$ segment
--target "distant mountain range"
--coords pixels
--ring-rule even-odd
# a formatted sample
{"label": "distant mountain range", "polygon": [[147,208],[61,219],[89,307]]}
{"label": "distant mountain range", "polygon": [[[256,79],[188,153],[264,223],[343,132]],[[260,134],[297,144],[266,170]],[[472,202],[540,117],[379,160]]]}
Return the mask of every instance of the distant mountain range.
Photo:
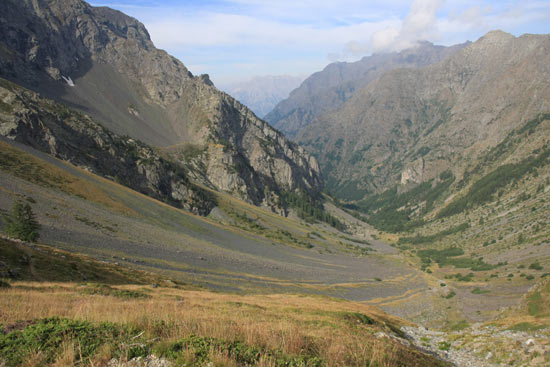
{"label": "distant mountain range", "polygon": [[281,101],[287,98],[292,90],[297,89],[305,77],[301,77],[286,75],[278,75],[276,76],[257,76],[249,80],[219,86],[220,88],[232,96],[251,109],[258,117],[262,118],[267,114]]}

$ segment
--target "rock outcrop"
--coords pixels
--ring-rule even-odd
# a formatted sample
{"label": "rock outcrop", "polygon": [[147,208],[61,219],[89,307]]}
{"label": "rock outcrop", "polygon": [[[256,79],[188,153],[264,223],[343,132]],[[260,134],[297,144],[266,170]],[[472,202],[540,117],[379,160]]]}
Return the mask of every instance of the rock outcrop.
{"label": "rock outcrop", "polygon": [[212,194],[190,182],[185,169],[179,165],[158,155],[152,148],[141,142],[128,137],[121,137],[108,131],[88,116],[71,110],[56,102],[41,98],[35,93],[24,89],[0,78],[0,134],[14,140],[28,145],[97,174],[110,178],[137,191],[200,215],[207,215],[216,204],[215,199]]}

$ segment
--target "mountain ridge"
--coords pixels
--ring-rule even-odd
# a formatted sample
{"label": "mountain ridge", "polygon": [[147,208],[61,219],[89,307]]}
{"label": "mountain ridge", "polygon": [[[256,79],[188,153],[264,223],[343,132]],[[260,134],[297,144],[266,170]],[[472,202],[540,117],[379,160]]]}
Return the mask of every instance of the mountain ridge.
{"label": "mountain ridge", "polygon": [[352,63],[342,62],[331,63],[321,71],[313,74],[303,82],[300,87],[291,92],[289,98],[280,102],[265,118],[270,123],[291,138],[295,138],[300,131],[308,126],[310,122],[318,116],[338,108],[351,98],[355,92],[390,70],[398,68],[416,68],[425,66],[441,60],[468,45],[468,42],[450,47],[438,46],[426,41],[419,42],[417,46],[400,52],[376,54],[364,57],[360,60]]}

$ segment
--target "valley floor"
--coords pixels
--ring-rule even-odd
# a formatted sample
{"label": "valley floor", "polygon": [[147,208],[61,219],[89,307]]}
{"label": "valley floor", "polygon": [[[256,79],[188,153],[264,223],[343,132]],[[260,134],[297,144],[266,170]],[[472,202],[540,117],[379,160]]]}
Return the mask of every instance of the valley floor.
{"label": "valley floor", "polygon": [[[475,277],[464,281],[455,276],[456,268],[432,266],[433,273],[423,271],[417,257],[388,243],[398,243],[395,236],[380,232],[334,207],[329,210],[348,223],[352,234],[344,234],[324,225],[306,223],[295,218],[283,218],[264,209],[249,205],[224,194],[218,194],[217,214],[210,218],[198,217],[150,198],[22,145],[1,140],[0,208],[6,214],[17,199],[31,203],[41,225],[40,241],[53,247],[20,247],[23,264],[15,266],[10,288],[0,290],[3,294],[0,317],[5,336],[48,321],[53,316],[96,323],[111,322],[145,332],[148,339],[162,338],[156,323],[172,322],[167,341],[184,343],[162,346],[139,339],[151,351],[203,363],[206,357],[240,365],[244,357],[229,352],[223,339],[246,341],[244,348],[259,348],[287,360],[295,358],[322,358],[322,365],[365,365],[364,360],[380,361],[379,365],[402,366],[394,356],[404,352],[418,366],[445,365],[433,357],[418,363],[425,355],[410,347],[410,342],[460,366],[543,365],[549,361],[547,310],[517,318],[518,312],[497,325],[484,323],[525,304],[525,293],[534,292],[534,282],[527,277],[492,276],[492,271],[476,272]],[[70,260],[74,269],[61,272],[64,276],[49,284],[60,269],[48,265],[52,260],[37,262],[34,256],[52,251],[54,258],[66,259],[80,252],[93,257],[83,263],[104,264],[107,276],[81,267],[82,260]],[[196,313],[182,325],[169,312],[180,313],[180,308]],[[423,325],[419,327],[377,311],[372,306]],[[266,327],[274,341],[250,331]],[[270,321],[249,318],[258,313],[267,314]],[[121,348],[104,354],[121,359]],[[278,324],[273,321],[289,314],[297,316]],[[380,345],[388,349],[384,357],[375,355]],[[324,341],[325,335],[340,335],[344,343],[332,337]],[[223,320],[210,317],[218,312],[224,313]],[[183,344],[189,352],[186,358],[180,354]],[[194,343],[206,345],[206,351],[199,351]],[[187,339],[196,333],[202,337],[199,341]],[[57,348],[51,361],[62,353]],[[160,290],[148,285],[162,283]],[[538,279],[542,279],[542,271],[535,270]],[[356,335],[356,326],[361,328],[362,336]],[[445,331],[428,330],[423,326],[440,329]],[[550,292],[541,292],[543,301]],[[162,316],[152,311],[158,306]],[[3,252],[0,262],[7,263]],[[400,328],[410,336],[408,341]],[[210,291],[197,291],[198,286]],[[17,164],[9,163],[17,156]],[[291,345],[296,336],[298,345]],[[71,251],[55,253],[58,249]]]}
{"label": "valley floor", "polygon": [[[404,295],[410,289],[427,288],[422,273],[404,263],[391,247],[380,242],[373,246],[351,241],[328,227],[307,226],[225,196],[225,211],[246,215],[265,227],[255,232],[242,228],[243,224],[229,225],[196,216],[136,193],[111,181],[100,178],[24,146],[16,145],[30,153],[29,158],[40,157],[34,164],[42,165],[52,172],[55,168],[68,175],[66,179],[86,183],[91,188],[86,192],[74,194],[47,187],[4,172],[0,178],[0,207],[7,212],[16,198],[33,198],[33,208],[42,227],[40,241],[62,248],[89,254],[104,261],[129,265],[145,269],[154,269],[174,278],[218,290],[240,292],[294,292],[329,295],[356,301],[363,301]],[[297,241],[307,241],[312,248],[302,248]],[[99,202],[100,195],[106,198]],[[367,252],[360,252],[363,246]]]}

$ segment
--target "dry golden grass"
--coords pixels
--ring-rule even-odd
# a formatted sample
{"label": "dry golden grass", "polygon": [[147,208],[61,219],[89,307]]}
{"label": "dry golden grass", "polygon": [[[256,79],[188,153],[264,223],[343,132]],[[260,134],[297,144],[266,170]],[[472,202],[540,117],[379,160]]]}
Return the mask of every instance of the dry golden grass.
{"label": "dry golden grass", "polygon": [[[403,324],[402,320],[388,315],[375,308],[356,303],[318,297],[309,297],[294,295],[272,295],[262,296],[222,294],[205,291],[182,290],[173,288],[153,288],[134,285],[117,286],[121,289],[143,291],[153,296],[148,299],[123,299],[110,296],[85,295],[80,293],[78,285],[69,283],[45,283],[15,282],[10,289],[0,290],[0,324],[9,325],[18,320],[28,320],[56,316],[98,322],[106,321],[133,326],[144,331],[147,337],[159,337],[163,340],[170,341],[193,335],[229,340],[239,340],[249,345],[271,350],[279,350],[290,355],[308,354],[321,356],[329,366],[429,366],[436,365],[433,360],[415,350],[396,342],[393,338],[376,336],[380,331],[389,334],[389,327]],[[209,357],[214,366],[237,366],[228,354],[212,349]],[[59,356],[57,366],[67,365],[75,356],[68,349]],[[366,315],[375,321],[371,326],[353,317],[356,312]],[[110,354],[110,350],[104,350],[93,358],[99,366]],[[261,366],[273,366],[275,362],[264,356],[257,364]]]}
{"label": "dry golden grass", "polygon": [[69,340],[65,340],[62,345],[62,349],[60,354],[53,365],[53,367],[70,367],[74,366],[76,359],[75,346],[73,342]]}

